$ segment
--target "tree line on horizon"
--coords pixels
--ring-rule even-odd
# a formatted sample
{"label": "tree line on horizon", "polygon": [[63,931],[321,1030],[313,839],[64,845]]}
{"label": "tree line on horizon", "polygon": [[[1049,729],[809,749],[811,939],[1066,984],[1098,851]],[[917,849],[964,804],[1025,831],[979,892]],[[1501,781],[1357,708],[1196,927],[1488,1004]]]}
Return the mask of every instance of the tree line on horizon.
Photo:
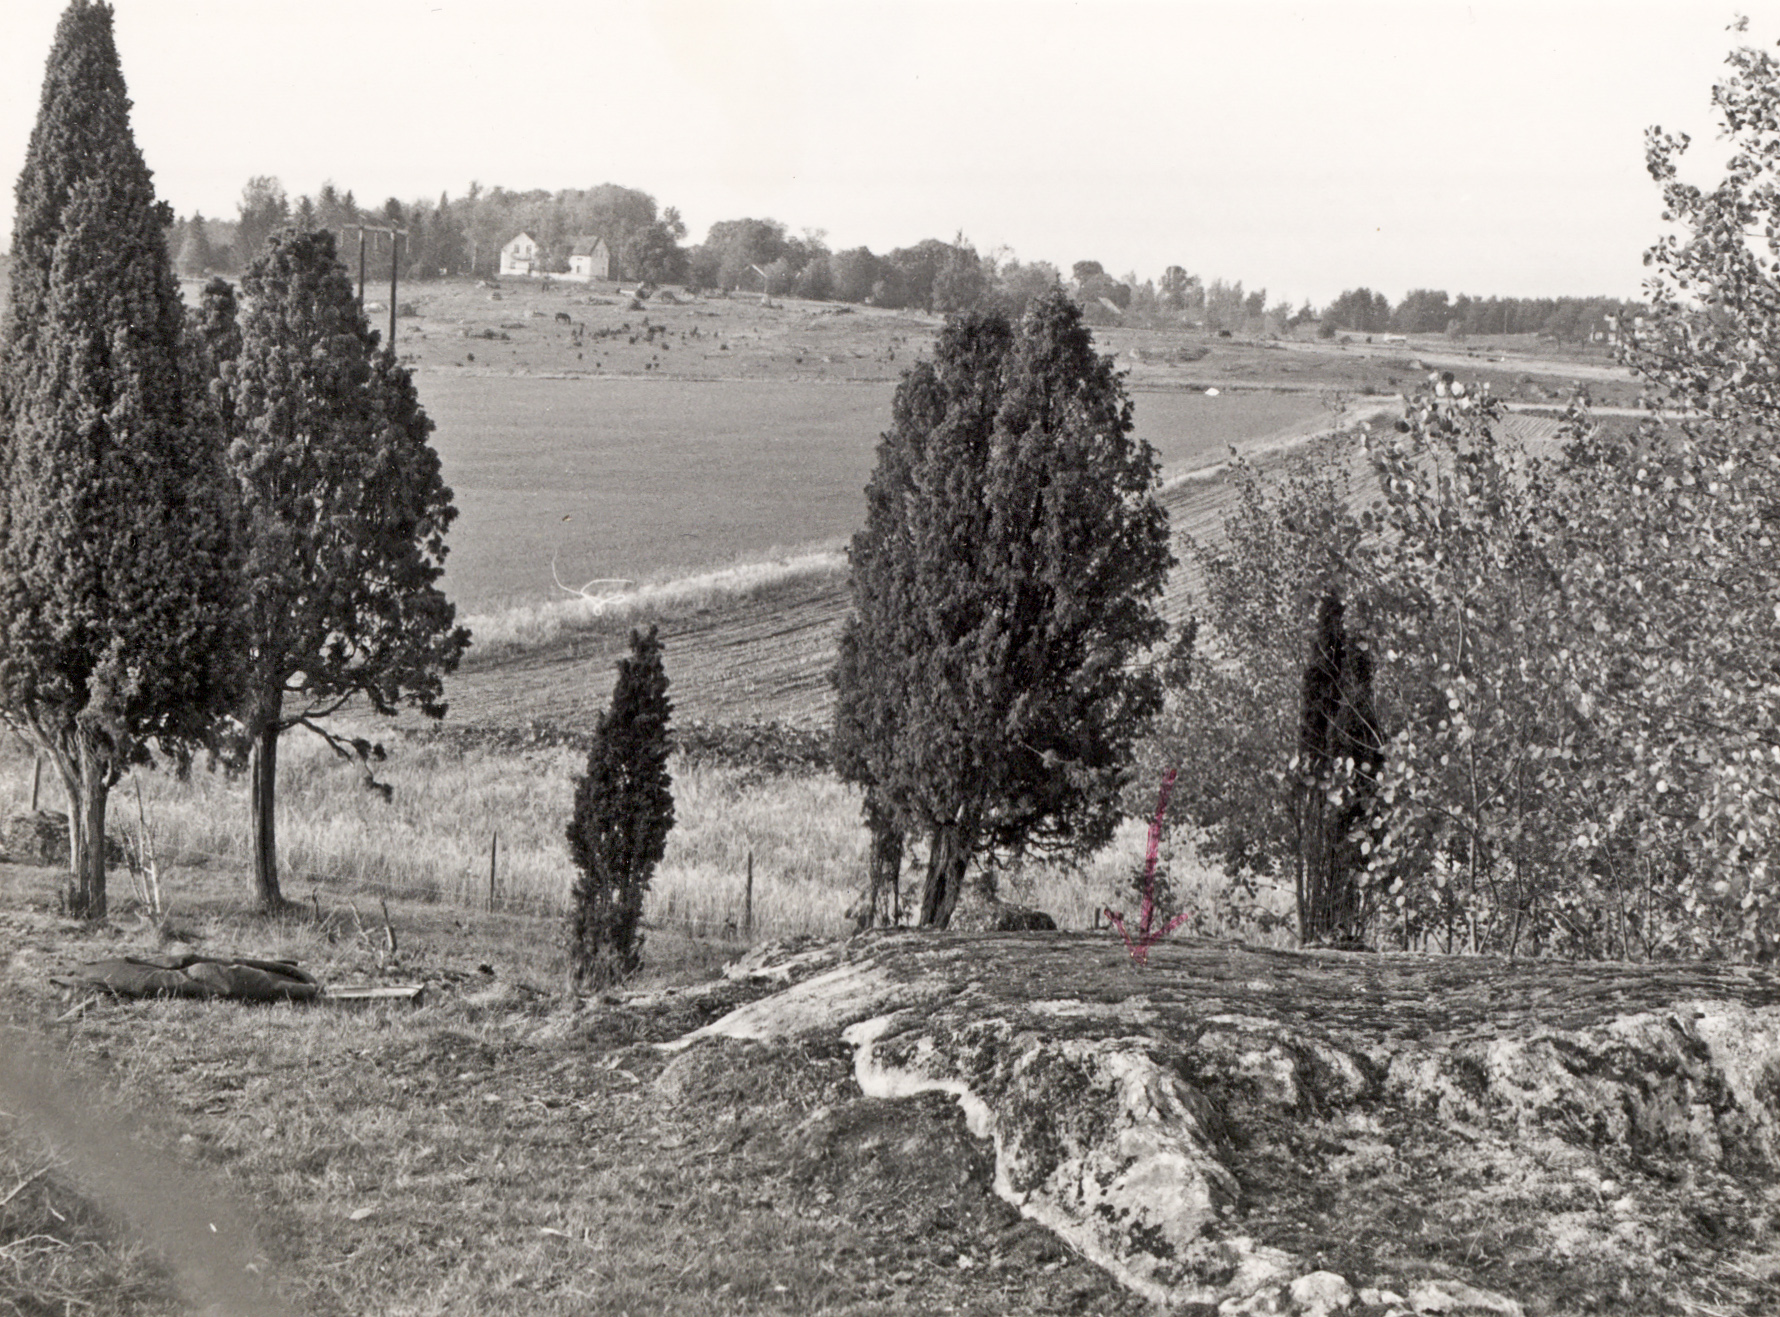
{"label": "tree line on horizon", "polygon": [[[584,189],[514,191],[471,184],[465,196],[361,206],[352,192],[325,182],[315,195],[290,198],[275,177],[257,176],[246,183],[233,221],[194,214],[176,219],[167,237],[181,275],[192,277],[243,270],[267,235],[286,224],[335,232],[343,262],[357,263],[357,224],[406,229],[398,274],[406,280],[496,276],[501,246],[522,231],[538,242],[543,272],[566,272],[572,245],[585,236],[606,239],[615,278],[713,291],[761,291],[784,296],[929,312],[1000,311],[1016,318],[1052,285],[1065,285],[1091,325],[1196,326],[1208,331],[1283,336],[1311,324],[1325,337],[1340,332],[1470,335],[1538,333],[1565,342],[1585,342],[1642,312],[1638,303],[1603,297],[1503,298],[1413,288],[1397,305],[1367,287],[1345,290],[1325,308],[1269,301],[1267,291],[1169,266],[1157,278],[1141,278],[1134,270],[1116,278],[1096,260],[1075,261],[1067,273],[1046,261],[1023,262],[1006,250],[981,253],[960,233],[948,242],[934,237],[880,254],[862,246],[834,251],[820,229],[793,234],[785,223],[765,217],[716,221],[701,243],[686,245],[687,229],[676,207],[661,208],[647,192],[610,183]],[[388,280],[394,244],[375,234],[366,249],[367,278]]]}

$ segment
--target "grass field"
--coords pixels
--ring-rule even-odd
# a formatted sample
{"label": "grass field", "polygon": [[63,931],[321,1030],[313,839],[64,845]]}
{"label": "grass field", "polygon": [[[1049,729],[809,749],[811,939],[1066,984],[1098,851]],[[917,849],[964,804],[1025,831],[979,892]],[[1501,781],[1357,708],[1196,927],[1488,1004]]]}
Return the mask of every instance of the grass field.
{"label": "grass field", "polygon": [[735,994],[675,996],[672,987],[706,981],[734,946],[653,933],[672,966],[645,971],[640,999],[575,1004],[553,990],[554,921],[523,915],[480,916],[401,899],[390,901],[397,953],[337,915],[269,921],[241,915],[214,873],[176,921],[177,933],[211,954],[255,952],[298,959],[327,983],[425,981],[429,993],[419,1007],[245,1007],[232,1002],[91,1002],[71,1015],[46,980],[57,968],[156,946],[152,928],[74,926],[51,915],[53,874],[0,864],[0,1204],[0,1312],[30,1314],[473,1317],[485,1314],[871,1317],[891,1313],[1141,1314],[1144,1305],[991,1193],[992,1155],[943,1094],[901,1102],[860,1100],[845,1049],[705,1048],[681,1063],[656,1048],[737,1003]]}
{"label": "grass field", "polygon": [[[565,913],[573,870],[564,840],[581,753],[557,744],[517,747],[402,734],[369,725],[355,730],[384,738],[391,756],[378,773],[394,790],[390,800],[364,787],[357,772],[311,736],[292,732],[281,745],[278,805],[279,855],[286,897],[318,907],[374,910],[380,897],[475,911],[486,909],[493,842],[497,910],[557,920]],[[845,933],[867,869],[859,791],[825,772],[774,773],[677,757],[671,762],[676,821],[644,908],[648,924],[681,937],[752,941]],[[143,770],[126,779],[113,795],[109,819],[113,836],[134,836],[139,831],[137,794],[158,855],[163,893],[175,912],[229,887],[246,903],[250,836],[246,780],[197,770],[184,782],[170,775]],[[1033,863],[1005,872],[1004,896],[1045,909],[1065,928],[1091,928],[1101,907],[1134,904],[1127,885],[1143,845],[1144,823],[1133,820],[1104,852],[1077,866]],[[1184,856],[1173,878],[1186,903],[1204,913],[1200,931],[1236,932],[1223,879]],[[0,736],[0,812],[23,811],[30,796],[30,761],[11,735]],[[114,866],[109,885],[112,905],[125,910],[133,903],[128,872]],[[63,809],[60,788],[46,772],[42,796],[51,808]],[[904,895],[920,884],[919,858],[910,855]],[[745,883],[752,864],[752,924],[748,924]]]}
{"label": "grass field", "polygon": [[[420,397],[438,426],[434,438],[461,515],[451,531],[446,588],[463,612],[477,615],[566,596],[556,583],[577,587],[597,578],[638,583],[766,558],[791,549],[840,548],[859,524],[878,439],[889,424],[893,386],[883,383],[554,378],[435,374],[419,376]],[[1315,395],[1258,391],[1221,394],[1155,391],[1135,396],[1137,430],[1154,445],[1170,474],[1222,457],[1226,448],[1316,422],[1324,414]]]}

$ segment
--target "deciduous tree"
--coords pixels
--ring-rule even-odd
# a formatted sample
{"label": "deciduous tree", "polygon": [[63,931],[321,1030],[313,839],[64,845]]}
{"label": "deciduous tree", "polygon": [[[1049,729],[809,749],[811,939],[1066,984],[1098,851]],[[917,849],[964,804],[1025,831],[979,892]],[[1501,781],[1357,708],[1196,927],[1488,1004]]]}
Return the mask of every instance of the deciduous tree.
{"label": "deciduous tree", "polygon": [[1780,127],[1780,63],[1765,49],[1735,49],[1712,93],[1727,146],[1721,177],[1705,185],[1684,177],[1688,138],[1653,128],[1647,139],[1648,164],[1672,230],[1648,251],[1650,310],[1641,327],[1632,327],[1627,356],[1663,410],[1630,432],[1578,422],[1562,517],[1568,528],[1563,580],[1600,645],[1573,651],[1570,671],[1589,722],[1621,755],[1585,839],[1592,863],[1619,871],[1654,867],[1663,878],[1643,932],[1659,947],[1727,948],[1772,956],[1780,945],[1780,797],[1774,782],[1780,755],[1780,617],[1774,609],[1780,569],[1780,388]]}
{"label": "deciduous tree", "polygon": [[1222,865],[1241,895],[1237,904],[1258,919],[1267,917],[1255,900],[1264,884],[1301,885],[1306,841],[1302,775],[1293,761],[1300,742],[1306,637],[1314,634],[1319,599],[1352,586],[1353,556],[1361,538],[1348,473],[1354,454],[1351,440],[1331,440],[1272,476],[1238,459],[1233,476],[1235,504],[1215,539],[1185,541],[1199,584],[1188,603],[1197,621],[1189,663],[1174,663],[1166,709],[1144,751],[1145,776],[1127,800],[1133,812],[1148,808],[1151,785],[1170,767],[1179,766],[1170,811],[1193,828],[1199,855]]}
{"label": "deciduous tree", "polygon": [[244,187],[238,206],[238,218],[234,242],[236,267],[245,271],[256,258],[264,242],[291,218],[289,203],[280,179],[272,176],[254,176]]}
{"label": "deciduous tree", "polygon": [[178,271],[187,277],[207,275],[215,261],[206,231],[206,223],[201,212],[195,212],[185,226],[184,238],[177,257]]}

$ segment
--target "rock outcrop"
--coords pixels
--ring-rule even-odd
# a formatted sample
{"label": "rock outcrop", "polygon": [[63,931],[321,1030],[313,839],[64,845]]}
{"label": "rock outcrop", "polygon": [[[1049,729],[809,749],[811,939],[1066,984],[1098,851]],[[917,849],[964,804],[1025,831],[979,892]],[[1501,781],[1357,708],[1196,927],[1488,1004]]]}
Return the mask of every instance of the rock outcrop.
{"label": "rock outcrop", "polygon": [[[67,814],[56,811],[40,810],[16,814],[7,819],[0,833],[0,858],[16,863],[48,867],[66,867],[70,861],[69,824]],[[122,864],[124,859],[124,846],[116,837],[108,834],[105,840],[105,857],[108,865]]]}
{"label": "rock outcrop", "polygon": [[1657,1311],[1696,1281],[1722,1305],[1780,1303],[1780,980],[1763,969],[1608,965],[1249,949],[1187,940],[1158,946],[1141,969],[1110,939],[1082,934],[1022,933],[940,937],[891,932],[836,945],[759,952],[728,971],[763,994],[668,1045],[679,1052],[716,1037],[778,1044],[844,1040],[863,1096],[879,1099],[943,1092],[958,1101],[973,1135],[993,1143],[996,1192],[1144,1297],[1206,1313]]}

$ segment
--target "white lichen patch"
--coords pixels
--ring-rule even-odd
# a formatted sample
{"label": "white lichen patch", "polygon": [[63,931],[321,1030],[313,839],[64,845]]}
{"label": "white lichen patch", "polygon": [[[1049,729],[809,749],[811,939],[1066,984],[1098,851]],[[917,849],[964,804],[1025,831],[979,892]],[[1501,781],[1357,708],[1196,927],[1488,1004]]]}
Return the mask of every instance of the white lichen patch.
{"label": "white lichen patch", "polygon": [[835,961],[838,953],[832,944],[823,943],[801,950],[794,950],[781,943],[768,943],[753,949],[724,968],[723,976],[730,981],[768,981],[788,984],[801,977],[806,977],[815,969]]}
{"label": "white lichen patch", "polygon": [[[784,989],[682,1039],[840,1037],[851,1047],[859,1090],[877,1100],[940,1092],[958,1102],[970,1133],[993,1147],[995,1193],[1142,1296],[1164,1305],[1203,1304],[1228,1313],[1336,1311],[1360,1280],[1390,1284],[1430,1311],[1516,1313],[1518,1301],[1478,1285],[1519,1267],[1566,1302],[1665,1293],[1680,1269],[1735,1278],[1743,1297],[1779,1280],[1780,1189],[1767,1188],[1780,1142],[1780,1006],[1665,1000],[1627,970],[1626,983],[1556,966],[1477,971],[1471,1000],[1452,1012],[1427,1010],[1420,959],[1265,958],[1281,982],[1225,973],[1245,952],[1173,948],[1144,975],[1111,976],[1095,943],[1073,961],[1002,938],[949,942],[886,939],[825,962],[798,949]],[[1312,1277],[1310,1253],[1352,1230],[1386,1269],[1417,1259],[1408,1272]],[[1420,1255],[1442,1230],[1469,1242],[1451,1261],[1464,1279],[1432,1279]],[[1345,985],[1394,999],[1362,1002],[1352,1014],[1326,1009],[1326,995]],[[787,953],[761,958],[749,975],[775,976]],[[1204,979],[1182,969],[1197,954],[1215,973]]]}
{"label": "white lichen patch", "polygon": [[[1236,1277],[1209,1285],[1194,1274],[1207,1249],[1206,1230],[1240,1194],[1236,1178],[1215,1154],[1203,1118],[1204,1100],[1149,1055],[1143,1039],[1043,1041],[1031,1033],[1005,1030],[1008,1047],[1019,1049],[1009,1068],[983,1072],[994,1091],[979,1092],[963,1077],[957,1060],[922,1028],[915,1012],[904,1011],[855,1023],[841,1035],[855,1050],[855,1078],[868,1097],[897,1098],[928,1092],[948,1093],[958,1101],[974,1135],[994,1142],[996,1193],[1154,1302],[1215,1301],[1231,1294],[1231,1285],[1290,1272],[1293,1260],[1276,1250],[1250,1250],[1217,1266]],[[894,1037],[893,1062],[881,1044]]]}
{"label": "white lichen patch", "polygon": [[[934,1074],[931,1067],[920,1064],[889,1065],[879,1062],[874,1045],[895,1027],[904,1016],[898,1012],[859,1022],[842,1030],[841,1039],[855,1049],[855,1079],[866,1096],[881,1099],[900,1099],[930,1092],[946,1093],[956,1099],[964,1113],[967,1125],[974,1137],[985,1140],[993,1137],[995,1123],[989,1105],[975,1094],[963,1080],[954,1076]],[[916,1048],[916,1058],[931,1058],[936,1054],[929,1039]]]}
{"label": "white lichen patch", "polygon": [[1035,1014],[1057,1019],[1071,1019],[1098,1020],[1129,1025],[1149,1025],[1161,1018],[1146,997],[1134,997],[1118,1002],[1090,1002],[1077,999],[1040,1000],[1027,1003],[1025,1009]]}

